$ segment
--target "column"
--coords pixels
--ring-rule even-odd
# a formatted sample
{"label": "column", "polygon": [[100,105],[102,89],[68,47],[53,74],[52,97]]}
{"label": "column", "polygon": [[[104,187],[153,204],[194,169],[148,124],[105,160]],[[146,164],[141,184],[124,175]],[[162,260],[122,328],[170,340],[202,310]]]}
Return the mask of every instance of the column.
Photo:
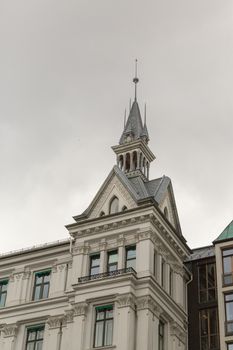
{"label": "column", "polygon": [[152,273],[153,267],[153,255],[154,257],[153,250],[153,244],[151,240],[151,232],[147,229],[144,231],[139,232],[139,241],[137,244],[136,251],[137,249],[136,258],[136,270],[138,274],[139,278],[140,277],[151,274]]}
{"label": "column", "polygon": [[137,169],[140,169],[140,154],[138,150],[137,153]]}
{"label": "column", "polygon": [[133,152],[128,153],[130,154],[130,171],[134,170],[133,169]]}
{"label": "column", "polygon": [[117,349],[124,350],[135,350],[135,326],[136,322],[135,311],[135,307],[136,301],[134,295],[130,293],[121,295],[117,299],[117,307],[116,311],[117,315],[117,328],[116,343]]}
{"label": "column", "polygon": [[184,305],[184,294],[183,296],[184,290],[183,272],[183,268],[179,266],[174,266],[174,265],[172,266],[174,273],[174,298],[177,304],[179,304],[183,309]]}
{"label": "column", "polygon": [[78,278],[81,277],[86,276],[88,273],[88,261],[87,256],[89,252],[89,247],[83,243],[79,243],[75,242],[75,244],[73,247],[72,252],[73,260],[72,267],[72,271],[70,279],[71,284],[75,284],[78,283]]}
{"label": "column", "polygon": [[151,296],[145,296],[137,299],[137,323],[136,346],[136,350],[153,350],[157,349],[158,345],[158,335],[159,319],[159,315],[161,312],[160,308],[155,302]]}
{"label": "column", "polygon": [[123,235],[119,235],[118,240],[117,238],[118,248],[118,269],[124,269],[125,267],[125,249],[124,245],[125,243],[125,239]]}
{"label": "column", "polygon": [[67,265],[65,264],[60,264],[53,266],[51,276],[50,287],[50,291],[49,293],[50,297],[57,297],[63,295],[65,288],[66,277],[67,269]]}
{"label": "column", "polygon": [[4,341],[3,339],[4,345],[4,350],[16,350],[15,344],[16,340],[17,330],[18,332],[18,327],[16,323],[14,324],[8,324],[4,325],[3,330],[2,328],[3,335]]}
{"label": "column", "polygon": [[45,340],[43,346],[43,350],[49,350],[53,349],[56,350],[60,350],[59,347],[61,339],[62,325],[65,316],[61,315],[59,316],[51,316],[48,318],[46,327],[45,332]]}
{"label": "column", "polygon": [[125,171],[126,167],[126,154],[123,154],[123,166],[122,170]]}
{"label": "column", "polygon": [[107,259],[106,248],[107,244],[105,239],[101,240],[101,241],[99,245],[100,255],[100,273],[103,273],[107,271]]}
{"label": "column", "polygon": [[15,273],[10,276],[9,283],[7,306],[11,306],[13,305],[20,304],[21,303],[22,287],[23,281],[22,283],[23,277],[24,272],[17,272],[19,273]]}
{"label": "column", "polygon": [[86,326],[86,315],[88,307],[88,304],[85,302],[79,302],[81,303],[77,303],[73,304],[73,322],[74,323],[70,324],[71,332],[70,331],[71,336],[69,346],[70,347],[61,349],[62,350],[68,350],[66,349],[73,350],[83,350],[84,348],[85,335],[87,331]]}

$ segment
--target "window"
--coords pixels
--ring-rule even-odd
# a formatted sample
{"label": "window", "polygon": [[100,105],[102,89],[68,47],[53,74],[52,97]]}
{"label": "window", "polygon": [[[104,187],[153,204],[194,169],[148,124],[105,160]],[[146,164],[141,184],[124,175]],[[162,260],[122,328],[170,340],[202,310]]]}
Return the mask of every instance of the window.
{"label": "window", "polygon": [[112,251],[108,252],[108,257],[107,270],[108,272],[115,271],[117,270],[118,266],[118,254],[117,249],[116,251]]}
{"label": "window", "polygon": [[119,199],[116,197],[115,197],[111,200],[109,210],[109,214],[113,214],[118,212],[119,210]]}
{"label": "window", "polygon": [[156,279],[157,277],[157,254],[156,250],[154,250],[154,254],[153,269],[153,273]]}
{"label": "window", "polygon": [[35,275],[35,282],[34,287],[33,300],[38,300],[48,298],[50,282],[50,278],[51,270],[45,270],[47,271],[36,272]]}
{"label": "window", "polygon": [[225,297],[225,303],[226,321],[226,333],[229,334],[233,334],[233,293],[231,294],[226,294]]}
{"label": "window", "polygon": [[129,246],[131,247],[126,247],[126,268],[133,268],[135,271],[136,267],[136,246]]}
{"label": "window", "polygon": [[208,264],[204,264],[199,266],[198,269],[198,277],[199,285],[198,283],[199,289],[199,302],[202,303],[213,301],[216,299],[216,276],[215,265],[214,263],[210,263]]}
{"label": "window", "polygon": [[164,342],[165,344],[164,330],[165,326],[163,322],[160,319],[159,324],[158,330],[159,336],[159,345],[158,350],[164,350],[165,347]]}
{"label": "window", "polygon": [[230,249],[225,250],[224,249],[222,253],[223,257],[223,284],[226,285],[232,285],[233,283],[233,248]]}
{"label": "window", "polygon": [[39,327],[34,327],[27,330],[26,349],[27,350],[42,350],[44,333],[44,326],[37,326]]}
{"label": "window", "polygon": [[99,273],[100,265],[100,254],[97,254],[90,256],[90,273],[89,273],[91,276]]}
{"label": "window", "polygon": [[227,350],[233,350],[233,343],[228,343],[227,346]]}
{"label": "window", "polygon": [[166,275],[166,264],[164,259],[162,259],[161,264],[161,283],[162,287],[165,287]]}
{"label": "window", "polygon": [[107,306],[102,306],[96,307],[96,317],[95,324],[94,343],[94,347],[96,348],[106,346],[111,346],[112,344],[113,332],[113,306],[111,305],[105,305]]}
{"label": "window", "polygon": [[7,292],[8,280],[1,280],[0,283],[0,307],[4,307],[5,305],[7,294]]}
{"label": "window", "polygon": [[218,349],[219,347],[219,342],[218,321],[218,313],[217,308],[210,308],[212,309],[207,309],[201,310],[199,315],[200,319],[200,340],[201,350]]}

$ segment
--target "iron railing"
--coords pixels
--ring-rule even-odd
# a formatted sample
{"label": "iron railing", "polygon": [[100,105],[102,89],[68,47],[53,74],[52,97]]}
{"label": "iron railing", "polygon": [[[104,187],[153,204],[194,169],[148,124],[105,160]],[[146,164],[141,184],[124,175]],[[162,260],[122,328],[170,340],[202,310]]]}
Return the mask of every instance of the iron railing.
{"label": "iron railing", "polygon": [[134,274],[136,277],[136,271],[131,267],[127,267],[129,268],[119,269],[114,271],[110,271],[102,273],[91,275],[86,276],[78,278],[78,282],[81,283],[82,283],[94,280],[102,279],[107,278],[111,278],[129,273]]}

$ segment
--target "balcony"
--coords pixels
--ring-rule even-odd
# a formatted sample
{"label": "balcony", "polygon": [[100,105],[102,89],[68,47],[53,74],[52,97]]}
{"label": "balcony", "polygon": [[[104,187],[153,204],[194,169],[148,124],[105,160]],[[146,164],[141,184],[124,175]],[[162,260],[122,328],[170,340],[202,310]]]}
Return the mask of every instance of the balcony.
{"label": "balcony", "polygon": [[78,278],[78,283],[83,283],[95,280],[99,280],[107,278],[114,278],[114,277],[123,275],[128,274],[133,274],[136,278],[136,271],[131,267],[128,268],[120,269],[114,271],[110,271],[102,273],[91,275],[86,276]]}

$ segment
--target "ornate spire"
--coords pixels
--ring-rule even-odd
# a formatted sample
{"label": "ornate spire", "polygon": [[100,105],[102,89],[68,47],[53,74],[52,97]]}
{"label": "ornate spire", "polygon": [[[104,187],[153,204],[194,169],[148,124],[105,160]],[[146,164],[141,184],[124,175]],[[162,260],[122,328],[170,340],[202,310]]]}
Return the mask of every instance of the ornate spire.
{"label": "ornate spire", "polygon": [[138,77],[137,76],[137,62],[138,62],[136,58],[135,63],[135,76],[133,80],[133,81],[135,85],[135,101],[137,101],[137,84],[139,81]]}

